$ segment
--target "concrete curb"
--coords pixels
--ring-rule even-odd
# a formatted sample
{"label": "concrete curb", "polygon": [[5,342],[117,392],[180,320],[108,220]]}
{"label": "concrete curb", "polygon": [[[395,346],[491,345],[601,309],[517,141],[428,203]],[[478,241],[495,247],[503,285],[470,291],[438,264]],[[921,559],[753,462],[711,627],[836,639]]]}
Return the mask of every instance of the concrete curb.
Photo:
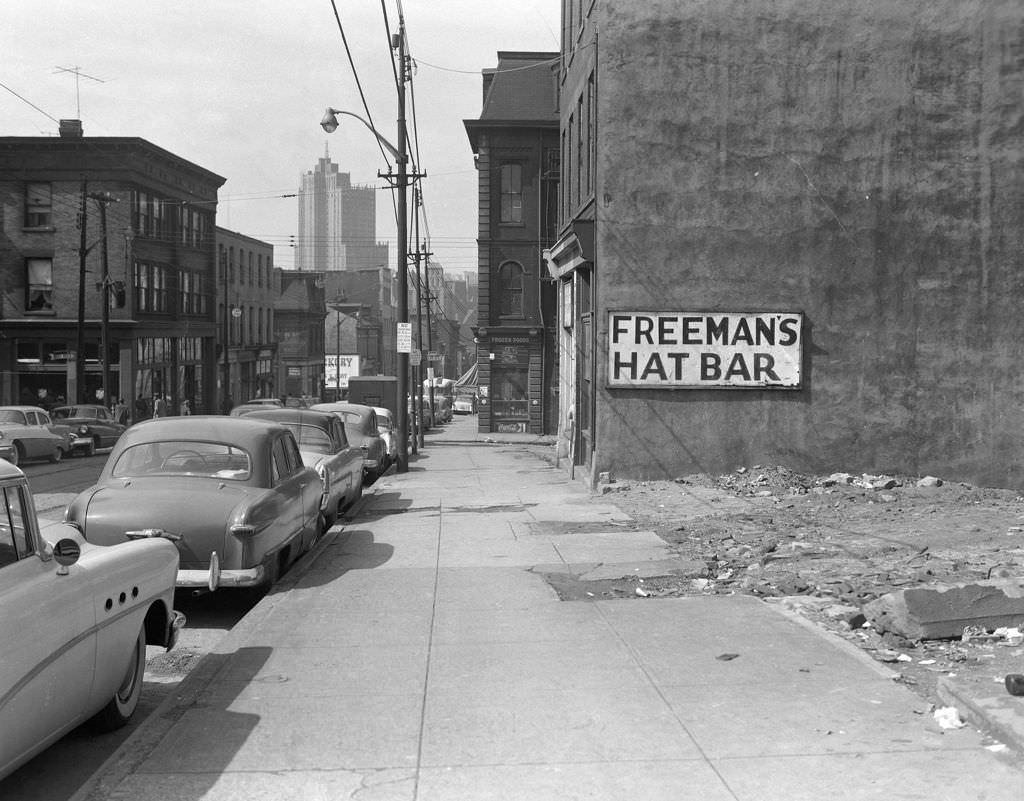
{"label": "concrete curb", "polygon": [[1008,695],[981,697],[971,695],[965,686],[947,677],[941,677],[938,682],[937,691],[942,701],[948,705],[956,707],[964,720],[982,732],[1003,743],[1016,752],[1018,756],[1024,756],[1024,698],[1019,698]]}
{"label": "concrete curb", "polygon": [[765,604],[780,614],[810,631],[883,677],[897,682],[901,675],[872,657],[859,647],[816,623],[793,609],[786,607],[781,603],[771,598],[762,600]]}
{"label": "concrete curb", "polygon": [[[184,714],[191,708],[224,667],[221,654],[235,650],[261,625],[277,604],[284,600],[284,592],[290,589],[308,572],[322,552],[333,544],[341,532],[333,528],[292,566],[271,592],[259,601],[224,637],[214,650],[204,655],[180,683],[119,747],[81,786],[67,801],[107,801],[112,798],[116,787],[142,764]],[[358,514],[369,498],[373,496],[375,489],[365,490],[361,498],[345,515]]]}

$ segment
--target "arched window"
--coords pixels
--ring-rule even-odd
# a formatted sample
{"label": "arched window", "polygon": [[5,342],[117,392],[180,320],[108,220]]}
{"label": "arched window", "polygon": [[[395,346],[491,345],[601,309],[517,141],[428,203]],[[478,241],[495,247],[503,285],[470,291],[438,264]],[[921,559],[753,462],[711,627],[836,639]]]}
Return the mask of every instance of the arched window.
{"label": "arched window", "polygon": [[522,224],[522,167],[518,164],[503,164],[501,168],[501,194],[500,219],[501,223]]}
{"label": "arched window", "polygon": [[500,297],[500,315],[505,316],[523,316],[523,287],[524,269],[519,263],[510,261],[500,264],[498,278]]}

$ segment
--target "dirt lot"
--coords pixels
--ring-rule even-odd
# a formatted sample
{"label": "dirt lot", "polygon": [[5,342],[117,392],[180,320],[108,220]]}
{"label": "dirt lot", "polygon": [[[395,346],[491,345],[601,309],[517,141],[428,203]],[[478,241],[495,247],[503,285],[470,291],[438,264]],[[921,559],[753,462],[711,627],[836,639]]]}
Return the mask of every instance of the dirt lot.
{"label": "dirt lot", "polygon": [[1003,693],[1006,673],[1024,673],[1024,647],[1000,638],[911,642],[892,634],[879,635],[858,616],[861,605],[889,591],[915,586],[1024,575],[1024,499],[1016,491],[980,488],[963,484],[929,481],[934,486],[918,486],[919,476],[803,476],[778,466],[751,466],[720,476],[695,475],[659,482],[615,482],[604,486],[605,498],[633,517],[632,528],[657,531],[694,568],[674,576],[605,582],[600,586],[561,587],[563,594],[581,593],[590,597],[637,598],[738,592],[776,599],[888,663],[904,682],[932,704],[941,705],[936,693],[938,677],[948,674],[982,694]]}

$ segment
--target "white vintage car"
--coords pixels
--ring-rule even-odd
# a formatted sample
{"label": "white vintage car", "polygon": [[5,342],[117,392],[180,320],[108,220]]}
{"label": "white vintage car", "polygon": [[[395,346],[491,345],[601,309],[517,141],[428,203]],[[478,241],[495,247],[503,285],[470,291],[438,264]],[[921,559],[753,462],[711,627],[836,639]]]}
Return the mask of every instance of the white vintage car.
{"label": "white vintage car", "polygon": [[172,648],[185,617],[172,609],[179,558],[176,546],[156,530],[133,532],[136,539],[109,547],[87,543],[73,525],[54,522],[40,526],[26,478],[18,468],[0,460],[0,665],[0,779],[7,775],[80,724],[90,720],[101,731],[125,725],[137,707],[142,690],[147,643]]}

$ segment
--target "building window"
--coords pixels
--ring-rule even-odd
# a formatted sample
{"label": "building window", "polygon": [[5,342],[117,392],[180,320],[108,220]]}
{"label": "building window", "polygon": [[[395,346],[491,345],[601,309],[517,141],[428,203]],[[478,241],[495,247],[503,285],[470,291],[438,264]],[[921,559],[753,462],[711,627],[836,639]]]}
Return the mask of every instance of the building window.
{"label": "building window", "polygon": [[142,262],[137,262],[134,269],[136,310],[145,311],[164,312],[168,311],[168,268]]}
{"label": "building window", "polygon": [[518,164],[506,164],[501,166],[501,193],[500,222],[505,223],[517,224],[522,223],[522,167]]}
{"label": "building window", "polygon": [[152,224],[150,210],[150,201],[147,193],[141,191],[136,194],[135,222],[134,227],[138,234],[148,237],[152,235]]}
{"label": "building window", "polygon": [[26,184],[25,209],[25,227],[46,227],[51,225],[52,217],[52,188],[50,183],[35,182]]}
{"label": "building window", "polygon": [[522,266],[516,262],[505,262],[499,268],[500,315],[505,316],[523,316],[523,282],[524,270]]}
{"label": "building window", "polygon": [[53,267],[51,258],[28,258],[25,263],[26,267],[26,312],[53,313]]}
{"label": "building window", "polygon": [[164,228],[163,209],[163,201],[157,198],[153,198],[152,205],[152,232],[154,237],[158,238],[162,238],[165,232]]}

